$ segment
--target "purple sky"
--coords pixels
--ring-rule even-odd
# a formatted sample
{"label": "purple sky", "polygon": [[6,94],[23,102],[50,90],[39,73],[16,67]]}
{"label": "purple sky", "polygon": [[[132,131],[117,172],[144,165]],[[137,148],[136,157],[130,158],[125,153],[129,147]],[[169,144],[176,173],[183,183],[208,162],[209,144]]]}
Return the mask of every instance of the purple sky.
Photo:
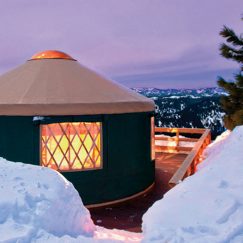
{"label": "purple sky", "polygon": [[56,49],[66,52],[75,58],[81,63],[101,73],[130,87],[189,88],[214,86],[218,75],[228,78],[232,77],[232,73],[238,70],[238,65],[219,56],[218,46],[223,40],[218,34],[224,24],[234,29],[239,33],[243,32],[243,23],[240,19],[243,9],[243,0],[206,0],[200,1],[192,0],[51,0],[9,0],[0,2],[0,52],[1,56],[0,63],[0,74],[24,62],[35,53],[47,49]]}

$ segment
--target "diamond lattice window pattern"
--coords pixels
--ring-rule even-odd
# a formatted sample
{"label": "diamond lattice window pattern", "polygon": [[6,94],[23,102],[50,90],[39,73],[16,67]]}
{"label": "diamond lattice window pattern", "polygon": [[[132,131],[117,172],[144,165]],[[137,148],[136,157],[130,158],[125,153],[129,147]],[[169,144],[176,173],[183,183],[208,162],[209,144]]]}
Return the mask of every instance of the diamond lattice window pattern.
{"label": "diamond lattice window pattern", "polygon": [[102,159],[101,156],[101,122],[66,122],[64,123],[57,123],[51,124],[41,125],[41,165],[60,171],[70,171],[81,170],[96,169],[101,168]]}

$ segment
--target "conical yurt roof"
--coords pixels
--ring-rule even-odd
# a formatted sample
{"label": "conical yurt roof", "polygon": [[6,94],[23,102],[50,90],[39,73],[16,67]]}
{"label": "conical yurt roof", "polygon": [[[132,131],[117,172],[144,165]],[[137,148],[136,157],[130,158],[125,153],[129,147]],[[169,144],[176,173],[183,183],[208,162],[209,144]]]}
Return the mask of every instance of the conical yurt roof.
{"label": "conical yurt roof", "polygon": [[56,51],[45,51],[34,56],[25,63],[1,76],[0,77],[0,115],[73,115],[112,114],[139,112],[154,111],[154,105],[153,101],[136,93],[133,91],[103,77],[91,70],[85,67],[68,55],[62,52]]}

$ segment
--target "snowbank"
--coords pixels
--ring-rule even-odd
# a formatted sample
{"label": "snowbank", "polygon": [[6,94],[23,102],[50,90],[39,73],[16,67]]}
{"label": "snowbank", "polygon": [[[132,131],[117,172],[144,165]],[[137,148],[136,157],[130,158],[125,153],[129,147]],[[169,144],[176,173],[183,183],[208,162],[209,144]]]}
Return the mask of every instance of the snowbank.
{"label": "snowbank", "polygon": [[59,173],[47,168],[19,163],[10,162],[0,157],[0,242],[5,241],[15,242],[14,239],[21,239],[27,243],[40,229],[55,236],[60,237],[66,234],[75,237],[79,235],[88,236],[93,236],[95,227],[90,217],[89,211],[84,207],[78,193],[70,182],[69,182]]}
{"label": "snowbank", "polygon": [[94,225],[89,212],[83,205],[78,193],[70,182],[65,179],[61,174],[48,168],[20,163],[16,163],[0,158],[0,243],[25,243],[29,242],[38,243],[48,242],[53,243],[96,243],[130,242],[135,243],[141,241],[141,234],[122,231],[123,230],[109,230]]}
{"label": "snowbank", "polygon": [[68,235],[63,236],[59,237],[40,231],[33,241],[31,242],[38,243],[90,243],[140,243],[141,241],[142,235],[139,233],[134,233],[126,231],[114,229],[112,230],[97,226],[96,229],[92,238],[88,238],[81,235],[75,238]]}
{"label": "snowbank", "polygon": [[143,217],[143,226],[144,238],[143,242],[210,242],[212,243],[217,242],[243,242],[243,146],[243,125],[234,129],[231,133],[226,132],[219,138],[206,150],[205,154],[206,160],[198,167],[199,171],[194,175],[188,178],[167,193],[162,200],[156,202],[147,212]]}

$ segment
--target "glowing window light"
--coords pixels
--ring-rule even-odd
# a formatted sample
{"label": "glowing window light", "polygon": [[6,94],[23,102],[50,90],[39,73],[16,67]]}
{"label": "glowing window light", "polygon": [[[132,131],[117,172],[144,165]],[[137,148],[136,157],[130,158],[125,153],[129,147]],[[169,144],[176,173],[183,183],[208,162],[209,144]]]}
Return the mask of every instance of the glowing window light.
{"label": "glowing window light", "polygon": [[154,117],[151,117],[151,160],[155,160],[155,130]]}
{"label": "glowing window light", "polygon": [[101,127],[102,127],[100,122],[67,122],[63,123],[55,123],[51,124],[41,125],[41,165],[60,171],[77,171],[82,170],[97,169],[102,168],[101,134]]}

